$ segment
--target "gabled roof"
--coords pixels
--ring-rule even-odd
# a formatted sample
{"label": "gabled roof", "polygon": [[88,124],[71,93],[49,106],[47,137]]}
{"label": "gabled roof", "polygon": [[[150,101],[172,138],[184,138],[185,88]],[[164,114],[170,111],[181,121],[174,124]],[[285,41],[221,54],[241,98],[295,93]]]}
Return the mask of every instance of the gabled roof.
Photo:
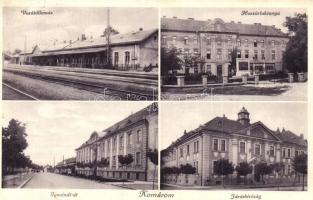
{"label": "gabled roof", "polygon": [[225,22],[221,19],[207,20],[208,21],[200,20],[189,19],[167,18],[162,17],[161,22],[161,29],[165,30],[180,31],[189,31],[196,32],[194,31],[207,32],[224,32],[238,34],[254,35],[271,36],[280,36],[287,37],[287,34],[282,32],[281,30],[273,26],[263,25],[259,23],[251,24],[245,24],[233,22]]}
{"label": "gabled roof", "polygon": [[226,133],[232,133],[247,127],[250,125],[243,125],[239,122],[234,120],[231,120],[225,117],[215,117],[215,118],[206,123],[203,128],[205,129],[203,130],[218,131]]}
{"label": "gabled roof", "polygon": [[276,131],[274,132],[277,137],[284,142],[285,142],[298,145],[303,146],[307,146],[307,140],[304,139],[292,132],[288,130],[286,131],[284,130],[280,132]]}
{"label": "gabled roof", "polygon": [[[44,52],[57,51],[63,50],[63,51],[75,49],[87,48],[105,46],[107,45],[107,41],[106,37],[98,37],[96,38],[91,38],[84,40],[78,40],[74,41],[71,43],[63,43],[54,45],[49,47],[44,50],[42,51]],[[145,30],[134,32],[124,34],[120,34],[112,35],[110,40],[110,44],[112,45],[116,45],[134,43],[141,42],[145,40],[153,34],[157,32],[157,29],[153,29],[149,30]]]}
{"label": "gabled roof", "polygon": [[139,121],[143,119],[146,119],[147,116],[154,112],[158,112],[151,109],[151,107],[155,107],[153,104],[156,104],[154,103],[146,107],[142,109],[137,112],[130,115],[124,119],[105,129],[101,132],[103,138],[104,137],[108,137],[115,134],[115,133],[129,125]]}

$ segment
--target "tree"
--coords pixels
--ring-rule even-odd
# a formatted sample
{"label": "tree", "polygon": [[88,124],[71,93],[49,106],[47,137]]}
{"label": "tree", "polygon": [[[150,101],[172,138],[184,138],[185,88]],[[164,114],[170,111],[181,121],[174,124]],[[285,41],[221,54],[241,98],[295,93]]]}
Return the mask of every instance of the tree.
{"label": "tree", "polygon": [[238,163],[240,164],[236,166],[236,169],[238,177],[243,176],[244,176],[244,180],[246,183],[246,176],[251,173],[252,173],[252,166],[251,166],[246,162],[240,162],[242,163]]}
{"label": "tree", "polygon": [[182,174],[187,174],[185,175],[191,174],[195,174],[196,172],[196,168],[191,165],[188,163],[184,165],[182,165],[180,166],[180,170]]}
{"label": "tree", "polygon": [[158,166],[158,150],[156,149],[153,150],[149,149],[148,153],[147,151],[147,156],[152,163],[153,163],[155,167],[154,166],[153,181],[153,190],[154,188],[155,175],[157,164]]}
{"label": "tree", "polygon": [[201,72],[202,73],[204,73],[204,67],[203,69],[205,62],[204,58],[199,55],[195,54],[184,54],[182,61],[183,61],[183,65],[185,66],[185,69],[192,68],[194,68],[200,66]]}
{"label": "tree", "polygon": [[255,172],[256,176],[261,177],[262,182],[265,184],[264,179],[264,175],[267,175],[272,173],[272,169],[266,162],[262,162],[255,165]]}
{"label": "tree", "polygon": [[232,76],[236,74],[236,69],[237,71],[236,67],[237,53],[238,52],[237,48],[233,48],[231,52],[231,59],[229,69],[229,75]]}
{"label": "tree", "polygon": [[161,75],[163,76],[167,76],[169,71],[175,72],[173,71],[181,69],[182,65],[183,64],[181,58],[180,60],[179,55],[180,55],[176,48],[163,48],[165,47],[161,48]]}
{"label": "tree", "polygon": [[304,192],[304,186],[305,182],[304,180],[305,176],[307,173],[307,154],[302,154],[295,156],[293,160],[293,167],[295,171],[301,174],[302,174],[302,179],[303,177],[302,184],[302,189]]}
{"label": "tree", "polygon": [[[126,155],[119,155],[118,158],[118,162],[123,166],[121,167],[125,167],[127,166],[133,162],[133,158],[132,154],[128,154]],[[124,180],[123,183],[124,185]]]}
{"label": "tree", "polygon": [[105,30],[104,30],[102,35],[100,36],[103,37],[107,37],[110,33],[110,35],[114,35],[119,34],[119,30],[118,32],[117,30],[110,26],[108,27],[106,27]]}
{"label": "tree", "polygon": [[[216,162],[213,167],[213,171],[215,175],[216,174],[220,176],[225,176],[228,177],[228,175],[233,173],[234,171],[234,167],[232,163],[227,159],[221,159],[217,161]],[[224,186],[224,180],[223,180],[224,178],[222,177],[222,183]]]}
{"label": "tree", "polygon": [[98,162],[98,166],[101,167],[108,167],[109,165],[109,160],[106,158],[100,158],[102,159]]}
{"label": "tree", "polygon": [[28,163],[27,159],[23,153],[23,151],[27,148],[28,144],[26,138],[27,134],[26,133],[26,125],[19,121],[12,118],[9,122],[8,127],[4,128],[2,128],[2,161],[4,174],[8,172],[7,171],[9,168],[14,174],[14,168],[17,167],[25,167]]}
{"label": "tree", "polygon": [[307,72],[308,68],[307,57],[308,49],[307,45],[308,39],[307,16],[304,12],[304,14],[296,13],[294,17],[286,17],[286,20],[283,25],[284,26],[288,28],[289,34],[291,36],[289,42],[287,43],[286,50],[283,56],[283,65],[288,71],[293,73],[302,72]]}
{"label": "tree", "polygon": [[19,55],[22,51],[22,50],[17,48],[17,49],[14,50],[13,55]]}

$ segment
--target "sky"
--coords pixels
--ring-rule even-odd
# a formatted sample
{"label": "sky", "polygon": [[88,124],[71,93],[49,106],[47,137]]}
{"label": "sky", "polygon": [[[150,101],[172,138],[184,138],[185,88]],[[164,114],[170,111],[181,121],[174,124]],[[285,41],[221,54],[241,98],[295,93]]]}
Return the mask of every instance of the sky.
{"label": "sky", "polygon": [[141,102],[37,102],[3,102],[2,105],[3,110],[2,115],[3,127],[7,127],[9,121],[13,118],[18,120],[26,124],[27,141],[29,145],[24,153],[29,156],[34,163],[42,165],[48,164],[53,165],[55,160],[55,164],[63,160],[63,156],[67,158],[75,156],[75,149],[87,140],[93,131],[99,132],[123,119],[133,113],[134,113],[147,106],[152,102]]}
{"label": "sky", "polygon": [[[13,51],[17,48],[24,50],[25,37],[26,41],[27,50],[38,44],[45,46],[51,44],[56,40],[63,42],[63,41],[76,40],[83,32],[88,37],[92,36],[97,37],[101,35],[107,24],[107,8],[99,8],[91,7],[69,8],[61,7],[39,8],[5,7],[3,10],[3,34],[4,50],[8,50]],[[154,29],[158,27],[158,9],[154,8],[119,8],[110,8],[110,25],[121,33],[125,33],[139,30],[139,28],[148,29]],[[40,10],[53,12],[53,15],[23,15],[21,10],[35,11]]]}
{"label": "sky", "polygon": [[277,128],[289,130],[298,135],[304,134],[304,138],[308,138],[307,104],[305,103],[263,102],[213,102],[215,103],[207,102],[168,102],[160,104],[160,121],[161,125],[160,130],[161,137],[160,138],[160,149],[162,150],[168,147],[170,144],[183,135],[184,130],[188,131],[193,130],[218,116],[222,117],[224,113],[228,119],[237,120],[237,114],[244,106],[250,114],[250,122],[252,123],[260,121],[272,130],[277,130]]}
{"label": "sky", "polygon": [[[193,18],[196,20],[206,20],[210,19],[212,20],[216,18],[221,18],[225,22],[229,22],[233,21],[236,22],[240,21],[247,24],[260,23],[264,25],[270,25],[270,26],[274,25],[279,28],[285,32],[288,30],[282,26],[285,20],[286,16],[294,16],[294,12],[303,13],[307,10],[303,9],[295,8],[290,9],[288,8],[277,8],[273,9],[267,8],[165,8],[161,10],[161,17],[165,16],[169,18],[175,16],[182,19]],[[276,16],[260,15],[241,15],[243,11],[255,12],[255,11],[279,12],[280,14]]]}

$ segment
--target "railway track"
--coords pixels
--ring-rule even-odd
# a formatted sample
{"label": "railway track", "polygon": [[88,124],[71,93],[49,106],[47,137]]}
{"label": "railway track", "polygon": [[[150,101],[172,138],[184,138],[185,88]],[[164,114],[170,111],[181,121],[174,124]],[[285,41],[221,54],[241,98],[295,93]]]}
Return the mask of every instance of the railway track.
{"label": "railway track", "polygon": [[108,97],[113,100],[129,100],[133,101],[144,100],[156,100],[157,98],[157,92],[152,91],[152,94],[150,94],[119,89],[107,87],[101,84],[91,83],[86,82],[78,80],[69,79],[65,77],[58,77],[52,76],[36,73],[28,73],[21,71],[10,71],[9,69],[9,73],[11,73],[28,77],[35,79],[37,79],[59,84],[66,86],[68,86],[82,90],[88,91],[97,94],[93,100],[104,100]]}
{"label": "railway track", "polygon": [[[6,83],[2,83],[3,87],[3,90],[5,86],[6,87],[11,91],[6,91],[11,94],[10,95],[10,96],[14,96],[16,98],[17,96],[19,100],[40,100],[35,97],[29,94],[14,87]],[[7,100],[13,100],[11,99],[4,99]]]}

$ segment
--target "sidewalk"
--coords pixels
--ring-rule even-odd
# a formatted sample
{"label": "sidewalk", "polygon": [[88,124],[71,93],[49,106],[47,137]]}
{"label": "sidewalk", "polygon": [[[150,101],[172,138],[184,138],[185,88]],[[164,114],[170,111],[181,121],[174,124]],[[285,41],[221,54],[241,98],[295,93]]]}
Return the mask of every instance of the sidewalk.
{"label": "sidewalk", "polygon": [[[135,181],[133,182],[124,182],[126,183],[120,182],[106,182],[106,183],[123,188],[135,190],[152,190],[153,188],[153,183],[151,182],[139,181]],[[155,190],[158,189],[158,184],[157,180],[154,184],[154,188]]]}
{"label": "sidewalk", "polygon": [[3,177],[2,184],[2,188],[21,188],[36,174],[32,173],[21,173],[19,174],[11,175],[7,175]]}

